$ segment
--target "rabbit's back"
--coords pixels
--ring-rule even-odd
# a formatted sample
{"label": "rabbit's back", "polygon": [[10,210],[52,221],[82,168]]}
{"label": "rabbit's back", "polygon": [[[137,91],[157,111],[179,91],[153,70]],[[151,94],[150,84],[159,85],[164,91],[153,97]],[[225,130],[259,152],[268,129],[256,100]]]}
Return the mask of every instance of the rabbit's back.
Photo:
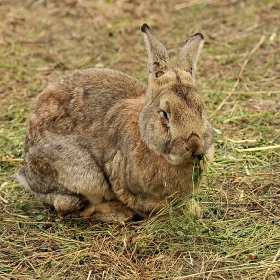
{"label": "rabbit's back", "polygon": [[69,75],[59,79],[49,84],[39,95],[31,111],[28,121],[28,128],[26,138],[25,152],[27,152],[28,148],[48,134],[73,135],[83,135],[90,129],[100,130],[109,111],[115,106],[128,99],[133,99],[142,96],[145,98],[146,86],[134,78],[126,74],[116,70],[106,69],[91,68],[83,70],[76,70]]}

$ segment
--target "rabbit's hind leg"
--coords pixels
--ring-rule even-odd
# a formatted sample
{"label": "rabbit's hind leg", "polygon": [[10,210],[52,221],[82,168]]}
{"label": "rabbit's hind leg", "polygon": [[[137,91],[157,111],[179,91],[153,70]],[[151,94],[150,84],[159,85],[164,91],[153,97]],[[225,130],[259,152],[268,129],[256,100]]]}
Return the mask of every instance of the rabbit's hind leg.
{"label": "rabbit's hind leg", "polygon": [[32,190],[38,198],[46,203],[54,206],[59,216],[73,218],[91,218],[92,220],[105,222],[129,220],[134,217],[135,212],[128,208],[121,202],[116,200],[116,196],[112,191],[107,180],[95,159],[93,154],[76,140],[74,136],[50,135],[41,140],[33,146],[29,148],[25,158],[26,162],[26,167],[19,172],[18,179]]}
{"label": "rabbit's hind leg", "polygon": [[[62,185],[54,179],[50,181],[50,177],[48,181],[50,185],[44,183],[44,189],[40,183],[44,182],[44,178],[47,176],[43,176],[35,177],[33,173],[31,182],[33,183],[31,188],[26,177],[26,167],[20,169],[16,175],[17,180],[24,185],[26,189],[32,190],[33,194],[42,201],[47,204],[53,205],[55,209],[60,217],[65,217],[71,213],[75,213],[85,208],[90,205],[89,201],[84,195],[74,193],[68,190]],[[33,182],[35,178],[35,183]]]}
{"label": "rabbit's hind leg", "polygon": [[53,205],[59,217],[66,217],[74,213],[81,211],[90,205],[90,203],[84,196],[77,194],[72,194],[68,193],[68,194],[46,193],[42,193],[34,192],[35,196],[39,198],[42,201],[50,205]]}

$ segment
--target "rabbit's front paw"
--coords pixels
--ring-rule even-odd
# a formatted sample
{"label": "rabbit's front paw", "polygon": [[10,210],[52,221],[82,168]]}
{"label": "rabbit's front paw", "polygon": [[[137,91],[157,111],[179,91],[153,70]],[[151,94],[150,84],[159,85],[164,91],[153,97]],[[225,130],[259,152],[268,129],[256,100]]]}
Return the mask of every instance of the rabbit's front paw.
{"label": "rabbit's front paw", "polygon": [[91,205],[81,211],[73,213],[68,214],[65,218],[89,218],[96,221],[105,222],[113,222],[115,221],[122,222],[133,219],[134,216],[134,212],[123,204],[122,202],[118,201],[111,201],[109,202],[104,202],[99,204],[93,205]]}

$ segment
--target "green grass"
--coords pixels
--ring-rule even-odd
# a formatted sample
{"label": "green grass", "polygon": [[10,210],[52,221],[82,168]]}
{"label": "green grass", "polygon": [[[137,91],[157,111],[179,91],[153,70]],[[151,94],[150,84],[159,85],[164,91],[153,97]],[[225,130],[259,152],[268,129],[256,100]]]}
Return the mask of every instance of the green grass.
{"label": "green grass", "polygon": [[[123,1],[71,1],[57,3],[48,1],[28,1],[11,4],[6,1],[0,4],[1,25],[0,82],[0,241],[0,279],[202,279],[230,279],[275,280],[280,278],[279,262],[280,258],[280,164],[279,70],[279,37],[275,25],[279,17],[279,4],[275,1],[233,1],[205,2],[198,1],[189,7],[180,6],[183,1],[164,1],[160,4],[138,3]],[[191,218],[188,209],[188,200],[182,199],[168,205],[158,215],[143,222],[119,224],[99,224],[89,220],[59,219],[51,207],[45,206],[14,180],[13,175],[22,165],[25,122],[32,100],[48,82],[77,68],[105,65],[125,72],[147,82],[146,55],[139,27],[144,21],[154,27],[158,36],[170,52],[171,61],[175,61],[178,51],[188,36],[195,32],[202,32],[206,40],[198,67],[197,78],[197,88],[203,99],[215,131],[215,158],[195,198],[202,210],[202,218]]]}

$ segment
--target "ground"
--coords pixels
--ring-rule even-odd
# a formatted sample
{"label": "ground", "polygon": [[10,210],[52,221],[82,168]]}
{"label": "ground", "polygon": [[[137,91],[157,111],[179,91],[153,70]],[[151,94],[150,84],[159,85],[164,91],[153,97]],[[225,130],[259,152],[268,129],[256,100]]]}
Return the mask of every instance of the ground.
{"label": "ground", "polygon": [[[280,46],[279,25],[280,3],[276,0],[257,1],[217,0],[174,0],[136,1],[126,0],[65,0],[59,1],[37,0],[0,0],[0,157],[0,279],[258,279],[275,280],[280,278],[280,167],[279,163],[280,153]],[[196,32],[204,33],[205,44],[198,67],[197,76],[197,89],[205,102],[206,109],[215,130],[215,159],[208,171],[206,180],[196,198],[204,212],[200,219],[190,218],[186,212],[186,204],[184,200],[174,205],[168,205],[163,213],[145,222],[118,224],[96,224],[91,221],[59,219],[52,209],[42,204],[13,179],[13,174],[22,165],[25,122],[32,101],[48,82],[73,70],[91,67],[109,67],[123,71],[147,83],[146,61],[147,57],[139,26],[145,22],[150,25],[166,47],[173,62],[188,36]]]}

